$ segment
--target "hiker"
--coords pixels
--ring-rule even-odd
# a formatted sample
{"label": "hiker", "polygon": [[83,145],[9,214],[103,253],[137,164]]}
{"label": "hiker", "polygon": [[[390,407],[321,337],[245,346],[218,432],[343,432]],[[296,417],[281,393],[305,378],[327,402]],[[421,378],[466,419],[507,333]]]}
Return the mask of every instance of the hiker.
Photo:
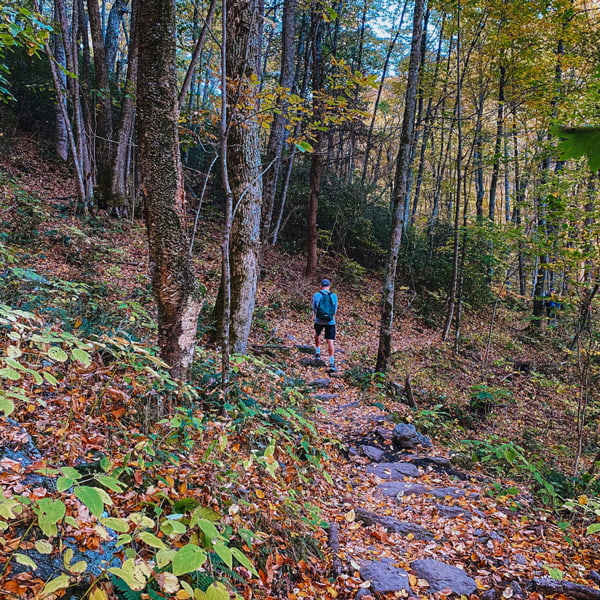
{"label": "hiker", "polygon": [[556,327],[558,323],[558,313],[561,308],[561,304],[556,289],[552,288],[549,294],[544,301],[546,312],[548,319],[548,323],[550,327]]}
{"label": "hiker", "polygon": [[338,299],[336,294],[330,291],[331,282],[327,279],[321,280],[321,290],[314,294],[312,301],[313,311],[315,317],[314,321],[315,339],[315,359],[321,359],[320,338],[321,333],[324,329],[325,334],[324,336],[328,346],[329,364],[330,371],[336,371],[335,364],[335,351],[334,342],[336,335],[335,316],[338,306]]}

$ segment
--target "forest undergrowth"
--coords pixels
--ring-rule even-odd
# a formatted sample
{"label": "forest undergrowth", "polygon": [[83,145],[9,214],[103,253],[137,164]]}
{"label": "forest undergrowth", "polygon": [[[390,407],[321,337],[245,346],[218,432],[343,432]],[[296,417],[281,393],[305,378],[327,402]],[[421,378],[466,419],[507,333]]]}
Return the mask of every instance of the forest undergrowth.
{"label": "forest undergrowth", "polygon": [[[149,281],[145,233],[140,220],[74,215],[72,181],[59,165],[41,161],[35,140],[22,139],[17,150],[4,150],[0,172],[2,226],[0,297],[1,445],[14,453],[0,455],[0,596],[10,598],[74,597],[83,599],[206,598],[353,598],[363,583],[354,567],[362,556],[385,555],[399,540],[377,529],[369,531],[353,519],[357,498],[369,499],[368,478],[353,476],[350,466],[364,459],[348,455],[352,441],[372,432],[375,423],[409,422],[434,439],[436,453],[450,458],[482,492],[481,508],[515,533],[510,551],[534,558],[551,576],[584,583],[587,570],[598,567],[599,481],[589,449],[598,446],[597,415],[591,410],[584,427],[577,422],[581,388],[573,355],[561,342],[567,326],[530,328],[527,303],[505,291],[495,309],[468,315],[457,354],[441,340],[440,331],[409,308],[410,296],[400,297],[392,371],[386,378],[373,371],[378,323],[378,279],[374,273],[353,277],[340,257],[321,255],[322,275],[330,277],[340,298],[338,354],[339,375],[332,379],[334,394],[317,400],[309,383],[323,374],[302,364],[298,347],[312,342],[310,299],[316,285],[302,276],[302,258],[269,250],[264,258],[249,355],[232,357],[232,384],[226,392],[221,388],[219,348],[208,342],[211,310],[219,280],[219,223],[207,218],[194,247],[198,274],[206,292],[192,382],[173,381],[156,353],[154,315]],[[465,541],[478,535],[469,524],[445,533],[465,546],[449,543],[445,551],[457,564],[475,567],[482,592],[513,576],[528,577],[528,569],[494,568]],[[91,578],[92,560],[74,561],[74,549],[96,551],[114,536],[122,562]],[[327,534],[332,524],[343,525],[340,555],[349,569],[336,578]],[[50,578],[39,577],[41,562],[59,556],[63,574]],[[417,503],[412,510],[427,521],[436,519]],[[30,447],[29,463],[19,462],[14,454]],[[430,556],[430,547],[417,544],[414,557]],[[353,405],[350,414],[335,412],[338,405]],[[406,405],[409,391],[416,407]]]}

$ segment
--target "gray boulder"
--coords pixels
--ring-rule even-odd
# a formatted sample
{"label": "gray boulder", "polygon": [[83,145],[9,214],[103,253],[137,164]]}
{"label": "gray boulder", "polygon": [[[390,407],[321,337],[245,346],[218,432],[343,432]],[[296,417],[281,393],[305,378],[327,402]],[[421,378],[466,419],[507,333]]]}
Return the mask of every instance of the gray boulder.
{"label": "gray boulder", "polygon": [[418,468],[414,465],[407,463],[398,462],[398,463],[382,463],[369,465],[367,468],[367,472],[376,475],[382,479],[402,481],[405,477],[417,477],[419,474]]}
{"label": "gray boulder", "polygon": [[436,504],[436,508],[441,517],[452,518],[462,517],[466,520],[470,520],[473,518],[473,514],[467,510],[461,507],[457,506],[449,506],[440,504]]}
{"label": "gray boulder", "polygon": [[374,462],[380,462],[384,460],[385,456],[385,451],[382,450],[373,446],[361,445],[359,448],[360,453]]}
{"label": "gray boulder", "polygon": [[412,424],[400,423],[395,426],[392,433],[392,442],[395,448],[400,449],[407,449],[412,450],[417,448],[418,446],[431,447],[432,445],[431,439],[417,432],[416,428]]}
{"label": "gray boulder", "polygon": [[412,596],[412,591],[409,585],[408,573],[403,569],[393,566],[393,561],[389,559],[379,561],[365,561],[360,566],[360,573],[362,578],[371,582],[371,589],[376,593],[383,593],[405,591]]}
{"label": "gray boulder", "polygon": [[468,596],[477,591],[476,582],[461,569],[433,559],[423,559],[412,562],[410,566],[412,571],[419,577],[426,580],[429,583],[431,592],[439,592],[448,588],[455,594]]}
{"label": "gray boulder", "polygon": [[388,516],[380,516],[375,513],[361,509],[355,509],[356,520],[362,522],[368,526],[378,524],[387,530],[385,531],[396,533],[405,536],[412,534],[416,540],[430,540],[435,537],[432,533],[419,525],[405,521],[400,521]]}
{"label": "gray boulder", "polygon": [[429,489],[423,485],[400,481],[389,481],[378,485],[378,488],[384,496],[396,498],[399,496],[404,496],[413,495],[417,496],[425,494],[429,492]]}

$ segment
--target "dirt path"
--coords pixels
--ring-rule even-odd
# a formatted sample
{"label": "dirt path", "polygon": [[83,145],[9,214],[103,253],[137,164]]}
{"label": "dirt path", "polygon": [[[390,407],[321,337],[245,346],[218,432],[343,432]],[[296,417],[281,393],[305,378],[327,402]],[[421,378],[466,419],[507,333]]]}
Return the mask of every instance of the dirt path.
{"label": "dirt path", "polygon": [[422,437],[412,438],[413,425],[395,425],[390,412],[382,409],[369,392],[361,394],[346,382],[342,371],[330,377],[325,369],[308,366],[304,371],[307,382],[315,388],[314,397],[324,411],[322,434],[344,439],[348,453],[335,460],[331,473],[338,492],[325,503],[328,521],[335,525],[330,543],[340,571],[341,598],[368,598],[370,593],[379,598],[447,596],[453,594],[474,598],[545,598],[544,585],[558,582],[545,579],[549,573],[565,581],[594,586],[589,570],[600,568],[599,559],[578,548],[577,542],[569,544],[564,534],[552,521],[548,514],[535,508],[530,497],[510,481],[487,480],[479,474],[463,472],[452,465],[446,449]]}

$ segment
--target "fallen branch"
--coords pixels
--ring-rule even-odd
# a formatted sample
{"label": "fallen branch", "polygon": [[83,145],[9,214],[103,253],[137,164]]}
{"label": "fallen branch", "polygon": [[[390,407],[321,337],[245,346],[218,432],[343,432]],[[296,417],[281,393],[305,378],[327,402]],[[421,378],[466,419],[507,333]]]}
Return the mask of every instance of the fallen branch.
{"label": "fallen branch", "polygon": [[332,555],[332,561],[333,573],[336,578],[344,572],[343,565],[341,560],[338,555],[339,551],[339,531],[337,525],[334,523],[330,523],[328,529],[328,540],[327,544],[331,551]]}
{"label": "fallen branch", "polygon": [[543,594],[566,594],[578,600],[600,600],[600,590],[586,586],[566,581],[559,581],[546,576],[541,578],[535,578],[533,581],[534,590]]}

